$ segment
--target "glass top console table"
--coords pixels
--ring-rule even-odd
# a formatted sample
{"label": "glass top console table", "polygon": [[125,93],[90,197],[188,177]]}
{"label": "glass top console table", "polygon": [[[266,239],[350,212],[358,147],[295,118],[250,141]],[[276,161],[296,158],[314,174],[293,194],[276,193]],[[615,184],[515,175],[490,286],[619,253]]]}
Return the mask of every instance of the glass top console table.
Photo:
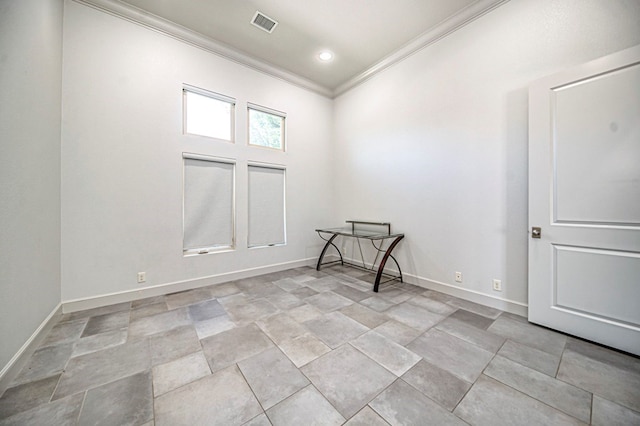
{"label": "glass top console table", "polygon": [[[374,284],[373,291],[377,293],[383,277],[387,278],[384,282],[396,280],[403,282],[402,272],[397,261],[391,254],[393,250],[404,237],[403,233],[391,233],[391,224],[387,222],[370,222],[349,220],[346,227],[315,229],[318,234],[326,243],[319,257],[316,269],[320,270],[321,266],[338,263],[377,273]],[[358,244],[362,261],[361,265],[344,260],[342,253],[334,243],[334,241],[338,236],[355,238]],[[376,256],[370,268],[366,266],[362,252],[360,240],[370,240],[376,251]],[[331,245],[334,248],[340,257],[340,259],[326,262],[323,262],[324,256]],[[385,265],[389,258],[393,260],[397,266],[398,274],[396,275],[384,272]],[[385,250],[383,247],[385,240],[391,240],[389,245]],[[379,264],[376,266],[377,259],[382,252],[382,257]]]}

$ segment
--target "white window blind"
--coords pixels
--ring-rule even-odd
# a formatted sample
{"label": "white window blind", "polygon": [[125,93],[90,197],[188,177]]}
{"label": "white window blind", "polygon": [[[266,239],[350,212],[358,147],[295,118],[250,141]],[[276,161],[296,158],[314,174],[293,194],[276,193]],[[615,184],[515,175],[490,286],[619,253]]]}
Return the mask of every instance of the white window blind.
{"label": "white window blind", "polygon": [[286,240],[285,207],[285,169],[258,165],[249,165],[248,169],[249,187],[248,197],[249,209],[249,229],[248,246],[252,247],[285,244]]}
{"label": "white window blind", "polygon": [[234,163],[221,161],[204,157],[183,154],[184,164],[184,243],[183,247],[185,254],[206,253],[212,250],[223,248],[230,248],[234,246]]}

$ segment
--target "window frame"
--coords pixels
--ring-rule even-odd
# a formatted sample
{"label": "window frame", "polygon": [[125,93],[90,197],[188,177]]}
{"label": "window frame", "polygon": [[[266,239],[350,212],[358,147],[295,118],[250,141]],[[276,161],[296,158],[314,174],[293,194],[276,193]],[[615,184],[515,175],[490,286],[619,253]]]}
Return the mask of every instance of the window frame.
{"label": "window frame", "polygon": [[[248,146],[253,147],[269,149],[269,150],[281,152],[286,152],[286,133],[287,114],[284,112],[252,103],[247,102],[247,142]],[[251,143],[251,110],[275,116],[281,118],[282,122],[281,129],[281,147],[277,148],[255,144]]]}
{"label": "window frame", "polygon": [[[237,102],[235,98],[229,96],[204,89],[186,84],[182,84],[183,111],[183,124],[183,135],[193,136],[206,138],[212,140],[230,143],[235,143],[235,111]],[[187,130],[187,92],[210,98],[219,101],[227,103],[230,105],[230,114],[229,131],[230,139],[219,138],[214,136],[204,135],[196,133],[189,133]]]}
{"label": "window frame", "polygon": [[[187,152],[182,152],[183,163],[182,208],[182,241],[183,257],[187,257],[200,255],[234,251],[237,245],[236,214],[237,209],[236,202],[236,183],[237,163],[235,159],[211,156]],[[231,215],[230,219],[231,233],[231,243],[228,245],[218,245],[206,246],[195,248],[186,248],[185,230],[186,218],[186,201],[185,197],[186,193],[186,160],[195,160],[226,164],[232,166],[231,177]]]}
{"label": "window frame", "polygon": [[[247,164],[247,249],[255,249],[271,247],[287,246],[287,198],[286,193],[287,173],[287,169],[286,165],[268,163],[253,161],[248,161]],[[282,181],[282,202],[283,238],[282,242],[251,245],[251,209],[250,205],[251,201],[251,191],[250,187],[251,183],[250,172],[250,167],[278,170],[283,172]]]}

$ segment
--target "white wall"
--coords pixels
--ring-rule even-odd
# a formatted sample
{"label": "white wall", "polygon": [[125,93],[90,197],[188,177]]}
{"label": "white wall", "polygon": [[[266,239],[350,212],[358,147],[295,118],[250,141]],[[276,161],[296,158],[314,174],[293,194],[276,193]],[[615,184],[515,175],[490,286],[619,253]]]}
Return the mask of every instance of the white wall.
{"label": "white wall", "polygon": [[[328,99],[127,21],[68,0],[65,6],[63,89],[62,176],[62,301],[68,301],[134,290],[138,288],[192,280],[242,270],[297,261],[317,256],[322,243],[312,230],[332,223],[331,140],[332,101]],[[182,151],[237,159],[237,251],[186,257],[182,253]],[[287,165],[287,246],[247,250],[247,160]],[[230,144],[182,134],[182,83],[189,84],[236,98],[236,144]],[[287,153],[246,146],[246,102],[259,104],[287,113]],[[142,286],[135,281],[138,270],[147,272],[147,283]]]}
{"label": "white wall", "polygon": [[[640,43],[640,2],[636,0],[513,0],[336,99],[334,110],[334,136],[336,147],[336,202],[340,219],[390,220],[397,231],[405,231],[406,239],[397,249],[401,265],[414,281],[459,295],[520,311],[527,302],[527,200],[528,86],[531,81],[555,72]],[[502,279],[503,293],[492,292],[492,278]],[[463,271],[463,284],[454,283],[454,271]],[[513,301],[515,305],[489,299],[483,295]]]}
{"label": "white wall", "polygon": [[0,173],[0,371],[6,366],[39,326],[56,308],[60,302],[60,160],[61,79],[62,59],[62,0],[0,0]]}

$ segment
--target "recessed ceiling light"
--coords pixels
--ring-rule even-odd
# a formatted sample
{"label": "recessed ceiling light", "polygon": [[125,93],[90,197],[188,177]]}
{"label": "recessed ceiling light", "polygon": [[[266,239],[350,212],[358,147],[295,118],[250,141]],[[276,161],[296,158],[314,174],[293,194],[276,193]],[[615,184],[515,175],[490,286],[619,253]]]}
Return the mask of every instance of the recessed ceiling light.
{"label": "recessed ceiling light", "polygon": [[334,56],[332,52],[326,50],[319,53],[318,58],[322,61],[327,62],[332,60]]}

